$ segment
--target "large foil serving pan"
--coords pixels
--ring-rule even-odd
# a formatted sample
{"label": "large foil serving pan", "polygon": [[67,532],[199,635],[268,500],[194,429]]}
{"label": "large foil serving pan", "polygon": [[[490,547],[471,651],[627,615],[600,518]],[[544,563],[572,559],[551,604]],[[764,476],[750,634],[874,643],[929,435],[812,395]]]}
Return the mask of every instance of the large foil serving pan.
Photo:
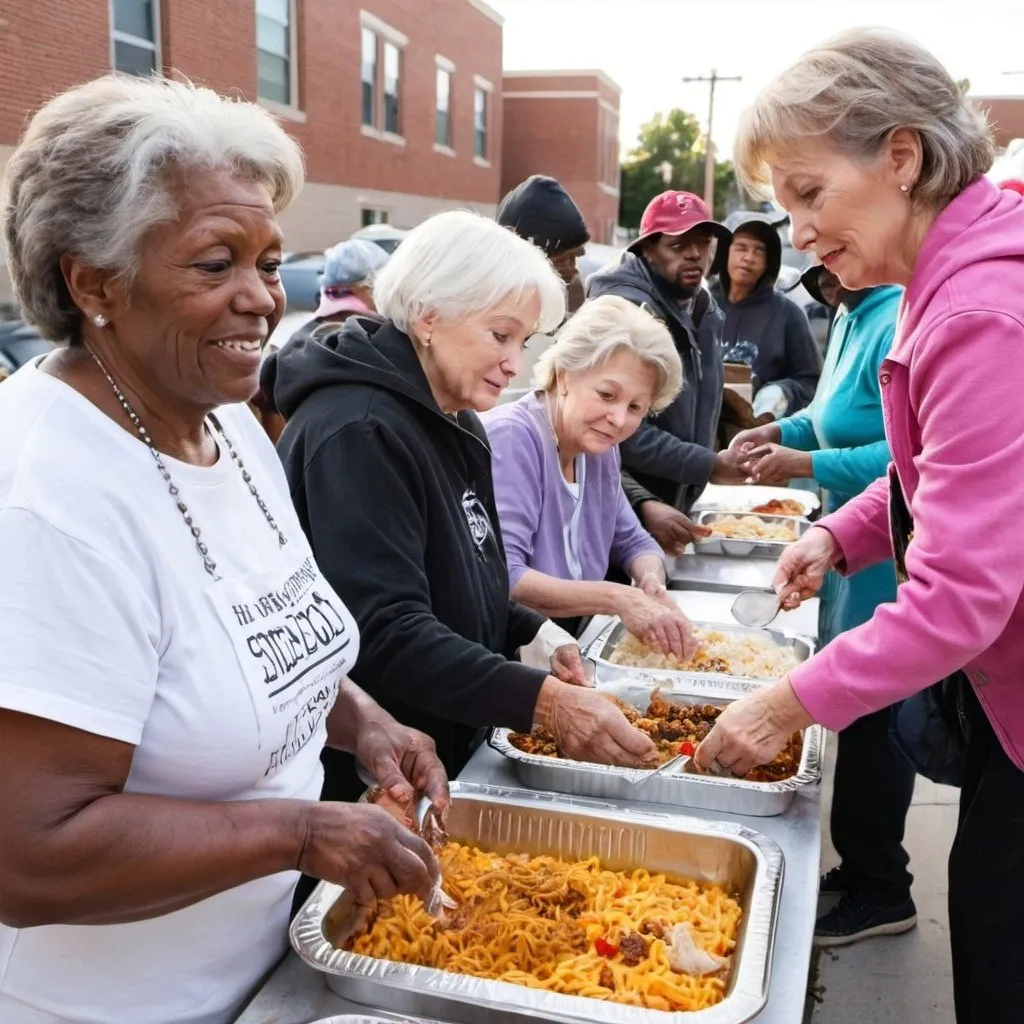
{"label": "large foil serving pan", "polygon": [[[509,742],[509,729],[493,729],[489,738],[489,745],[512,762],[517,779],[530,788],[604,800],[622,800],[764,817],[781,814],[787,809],[800,789],[820,783],[826,733],[820,725],[813,725],[803,731],[803,745],[800,764],[796,774],[779,782],[753,782],[737,778],[687,773],[682,763],[655,775],[649,770],[625,768],[525,753]],[[654,686],[625,681],[600,687],[645,711]],[[726,705],[734,698],[663,689],[664,696],[676,703]],[[747,692],[759,685],[748,683]]]}
{"label": "large foil serving pan", "polygon": [[[756,513],[741,513],[744,515],[761,520],[767,524],[784,523],[796,525],[796,536],[793,541],[767,541],[729,538],[715,535],[702,539],[694,539],[693,544],[694,550],[697,554],[747,558],[778,559],[787,547],[801,537],[813,525],[806,518]],[[705,511],[698,515],[696,521],[701,525],[713,528],[717,522],[727,516],[733,516],[740,513],[717,511]]]}
{"label": "large foil serving pan", "polygon": [[691,508],[692,516],[705,511],[721,511],[733,513],[745,513],[774,499],[795,501],[803,505],[805,516],[811,516],[821,508],[821,501],[817,494],[800,488],[777,487],[760,485],[709,485]]}
{"label": "large foil serving pan", "polygon": [[343,1014],[320,1019],[310,1024],[430,1024],[421,1018],[402,1016],[383,1017],[377,1015]]}
{"label": "large foil serving pan", "polygon": [[606,803],[453,782],[448,830],[452,838],[500,853],[546,854],[575,859],[597,855],[606,867],[618,870],[641,867],[735,889],[743,908],[743,918],[726,997],[714,1007],[690,1013],[668,1013],[583,997],[566,995],[363,956],[336,949],[331,939],[351,928],[354,903],[342,887],[327,883],[319,884],[290,927],[291,942],[302,959],[326,974],[328,986],[349,1000],[398,1013],[406,1012],[467,1024],[536,1024],[541,1021],[587,1024],[668,1024],[685,1021],[697,1024],[740,1024],[756,1016],[767,1000],[776,923],[783,873],[783,855],[777,844],[745,826],[616,807]]}
{"label": "large foil serving pan", "polygon": [[[596,664],[596,676],[599,686],[608,681],[629,679],[667,685],[671,690],[696,696],[703,693],[710,696],[734,694],[741,695],[749,692],[751,682],[773,682],[773,679],[752,679],[747,677],[717,673],[647,668],[616,664],[610,660],[617,647],[629,633],[621,619],[616,618],[611,620],[582,653]],[[799,664],[805,661],[814,653],[815,643],[807,637],[797,636],[775,629],[756,629],[714,622],[694,621],[694,625],[701,628],[738,636],[753,635],[770,638],[777,646],[791,648]]]}

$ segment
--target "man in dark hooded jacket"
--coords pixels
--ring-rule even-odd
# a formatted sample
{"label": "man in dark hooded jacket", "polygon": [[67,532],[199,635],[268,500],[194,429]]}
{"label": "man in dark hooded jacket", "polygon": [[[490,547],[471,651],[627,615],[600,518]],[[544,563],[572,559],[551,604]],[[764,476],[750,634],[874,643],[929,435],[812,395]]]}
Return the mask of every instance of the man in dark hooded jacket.
{"label": "man in dark hooded jacket", "polygon": [[543,250],[567,286],[567,312],[571,314],[582,304],[584,295],[577,264],[590,235],[581,212],[571,197],[555,178],[539,175],[532,175],[509,192],[499,204],[496,221]]}
{"label": "man in dark hooded jacket", "polygon": [[676,554],[694,538],[694,526],[684,515],[709,482],[740,483],[744,478],[736,451],[715,452],[715,441],[722,400],[724,374],[721,345],[722,313],[702,283],[713,256],[716,240],[728,245],[731,233],[713,219],[704,201],[689,192],[668,191],[652,199],[642,216],[640,234],[618,264],[592,275],[588,281],[587,298],[613,293],[647,308],[669,328],[683,363],[685,385],[677,398],[658,416],[645,420],[631,438],[620,446],[625,490],[642,523],[669,554]]}
{"label": "man in dark hooded jacket", "polygon": [[724,358],[726,362],[743,363],[749,366],[755,379],[754,417],[769,414],[775,419],[792,414],[808,405],[814,395],[821,370],[820,356],[805,313],[795,302],[775,288],[781,267],[782,245],[777,229],[763,215],[751,212],[737,217],[730,245],[719,251],[712,271],[718,275],[710,287],[725,315],[723,334]]}

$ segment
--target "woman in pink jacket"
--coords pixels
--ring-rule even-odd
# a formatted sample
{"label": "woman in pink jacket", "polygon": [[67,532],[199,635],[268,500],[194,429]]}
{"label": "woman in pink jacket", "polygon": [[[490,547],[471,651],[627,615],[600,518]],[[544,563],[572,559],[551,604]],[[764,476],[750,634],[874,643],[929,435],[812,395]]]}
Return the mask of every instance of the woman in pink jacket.
{"label": "woman in pink jacket", "polygon": [[880,372],[886,430],[894,462],[888,475],[813,529],[781,559],[776,584],[788,606],[815,593],[831,567],[850,574],[896,554],[905,569],[896,602],[881,605],[868,623],[846,633],[779,683],[731,706],[696,753],[700,765],[718,764],[739,774],[775,755],[791,732],[816,721],[838,731],[865,714],[905,699],[952,675],[956,679],[954,700],[966,741],[959,824],[949,862],[949,906],[956,1012],[958,1024],[1016,1024],[1024,1018],[1024,567],[1019,538],[1024,494],[1024,199],[982,177],[994,158],[990,132],[942,66],[916,43],[884,32],[857,29],[813,50],[763,90],[743,122],[736,151],[738,168],[752,183],[769,184],[791,215],[794,245],[817,254],[850,290],[888,283],[906,287],[893,347]]}

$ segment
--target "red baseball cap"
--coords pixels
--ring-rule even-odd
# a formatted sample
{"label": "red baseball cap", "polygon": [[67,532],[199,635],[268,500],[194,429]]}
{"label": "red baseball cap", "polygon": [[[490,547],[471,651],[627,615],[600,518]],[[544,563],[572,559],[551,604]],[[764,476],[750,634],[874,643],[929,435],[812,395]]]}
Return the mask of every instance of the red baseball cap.
{"label": "red baseball cap", "polygon": [[639,236],[627,248],[634,250],[646,239],[652,236],[663,234],[676,236],[684,234],[698,227],[706,227],[712,235],[724,241],[731,241],[731,233],[725,226],[714,220],[705,202],[697,194],[681,191],[666,191],[652,199],[646,208],[641,219]]}

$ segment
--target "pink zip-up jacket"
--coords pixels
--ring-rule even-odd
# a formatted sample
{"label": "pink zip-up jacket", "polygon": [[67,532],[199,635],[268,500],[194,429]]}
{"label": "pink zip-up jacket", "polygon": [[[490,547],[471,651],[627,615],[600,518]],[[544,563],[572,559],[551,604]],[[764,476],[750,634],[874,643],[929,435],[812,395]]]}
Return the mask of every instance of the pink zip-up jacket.
{"label": "pink zip-up jacket", "polygon": [[[910,580],[899,587],[897,602],[881,605],[869,622],[840,636],[789,677],[806,711],[830,729],[841,729],[859,717],[910,696],[956,670],[964,669],[1007,755],[1024,771],[1024,324],[1024,198],[981,179],[970,185],[942,211],[926,237],[901,307],[894,344],[880,371],[885,426],[894,465],[916,523],[906,560]],[[846,572],[855,572],[892,556],[888,523],[888,484],[884,477],[823,522],[839,544]]]}

